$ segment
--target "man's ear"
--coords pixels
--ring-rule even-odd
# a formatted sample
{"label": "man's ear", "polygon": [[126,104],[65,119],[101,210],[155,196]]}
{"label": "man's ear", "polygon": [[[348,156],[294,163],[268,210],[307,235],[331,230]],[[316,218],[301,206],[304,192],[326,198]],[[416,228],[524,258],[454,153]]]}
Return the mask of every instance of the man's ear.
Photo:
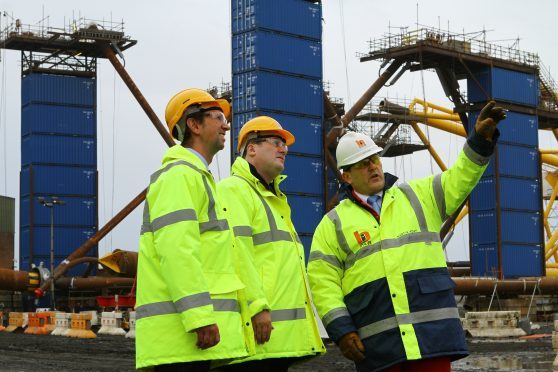
{"label": "man's ear", "polygon": [[345,182],[351,185],[352,179],[350,172],[346,171],[343,171],[342,173],[342,177]]}
{"label": "man's ear", "polygon": [[199,122],[194,118],[191,117],[186,120],[186,124],[191,132],[197,134],[199,134],[200,128],[200,122]]}

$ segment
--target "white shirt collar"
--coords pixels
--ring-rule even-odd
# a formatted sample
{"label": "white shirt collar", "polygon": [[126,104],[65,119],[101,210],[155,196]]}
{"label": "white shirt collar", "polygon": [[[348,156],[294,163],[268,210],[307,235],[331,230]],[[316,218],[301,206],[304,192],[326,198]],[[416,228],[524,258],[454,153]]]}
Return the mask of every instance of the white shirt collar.
{"label": "white shirt collar", "polygon": [[185,148],[194,154],[202,161],[206,168],[207,170],[208,168],[208,164],[205,158],[198,152],[192,148],[189,147]]}
{"label": "white shirt collar", "polygon": [[[367,204],[367,200],[370,195],[368,195],[362,194],[356,191],[354,191],[358,198],[365,204]],[[379,192],[373,195],[378,195],[381,199],[383,196],[383,190]]]}

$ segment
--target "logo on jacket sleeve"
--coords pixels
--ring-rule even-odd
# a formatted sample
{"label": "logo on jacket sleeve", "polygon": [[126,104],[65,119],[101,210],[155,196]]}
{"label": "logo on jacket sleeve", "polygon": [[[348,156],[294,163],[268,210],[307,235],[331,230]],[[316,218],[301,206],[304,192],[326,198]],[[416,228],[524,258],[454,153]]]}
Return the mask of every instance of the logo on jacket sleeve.
{"label": "logo on jacket sleeve", "polygon": [[371,237],[370,238],[370,233],[367,231],[362,232],[354,231],[354,233],[353,233],[359,245],[364,243],[370,241]]}

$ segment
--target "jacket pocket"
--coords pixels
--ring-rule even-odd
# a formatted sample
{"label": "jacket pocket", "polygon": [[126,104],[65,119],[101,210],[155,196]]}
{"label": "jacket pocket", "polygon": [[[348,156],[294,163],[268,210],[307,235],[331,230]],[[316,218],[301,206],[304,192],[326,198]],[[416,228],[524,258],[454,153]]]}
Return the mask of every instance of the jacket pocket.
{"label": "jacket pocket", "polygon": [[374,288],[371,284],[367,284],[354,290],[349,294],[345,297],[344,301],[350,314],[354,315],[358,313],[363,310],[368,308],[374,297]]}
{"label": "jacket pocket", "polygon": [[445,291],[452,289],[456,286],[455,284],[448,275],[434,275],[430,276],[426,276],[417,278],[421,294],[429,294],[438,292]]}

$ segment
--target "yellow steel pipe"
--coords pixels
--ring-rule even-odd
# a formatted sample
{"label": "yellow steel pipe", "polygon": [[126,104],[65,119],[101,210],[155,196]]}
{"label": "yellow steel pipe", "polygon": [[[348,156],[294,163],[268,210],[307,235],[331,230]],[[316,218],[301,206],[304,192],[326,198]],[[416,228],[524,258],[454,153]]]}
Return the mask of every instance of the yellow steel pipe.
{"label": "yellow steel pipe", "polygon": [[425,124],[431,127],[445,131],[462,137],[466,137],[467,135],[463,126],[459,123],[453,121],[447,120],[435,119],[427,117]]}
{"label": "yellow steel pipe", "polygon": [[431,112],[421,111],[409,110],[409,115],[414,115],[419,117],[423,117],[427,118],[447,120],[458,121],[460,120],[458,115],[456,114],[435,113]]}
{"label": "yellow steel pipe", "polygon": [[[417,103],[423,106],[424,107],[432,108],[445,113],[454,115],[454,111],[445,107],[441,106],[428,102],[425,101],[418,98],[414,98],[411,103],[409,107],[410,110],[414,110],[414,108],[416,104]],[[459,117],[460,116],[456,115],[458,117],[457,121],[460,121]]]}
{"label": "yellow steel pipe", "polygon": [[550,238],[551,234],[550,228],[548,223],[547,219],[544,219],[544,226],[547,237],[548,238]]}
{"label": "yellow steel pipe", "polygon": [[447,169],[446,165],[444,163],[431,145],[427,138],[421,130],[416,122],[412,122],[411,125],[423,143],[425,145],[426,145],[429,152],[436,162],[442,171],[446,171]]}
{"label": "yellow steel pipe", "polygon": [[557,156],[550,154],[541,154],[541,162],[557,167],[558,167],[558,156]]}
{"label": "yellow steel pipe", "polygon": [[539,149],[539,152],[542,154],[558,154],[558,149]]}
{"label": "yellow steel pipe", "polygon": [[552,235],[550,239],[546,242],[545,247],[545,261],[546,261],[555,254],[558,249],[558,246],[555,246],[555,244],[558,239],[558,230],[552,234]]}
{"label": "yellow steel pipe", "polygon": [[459,214],[454,223],[454,225],[457,225],[468,213],[468,205],[465,205]]}

